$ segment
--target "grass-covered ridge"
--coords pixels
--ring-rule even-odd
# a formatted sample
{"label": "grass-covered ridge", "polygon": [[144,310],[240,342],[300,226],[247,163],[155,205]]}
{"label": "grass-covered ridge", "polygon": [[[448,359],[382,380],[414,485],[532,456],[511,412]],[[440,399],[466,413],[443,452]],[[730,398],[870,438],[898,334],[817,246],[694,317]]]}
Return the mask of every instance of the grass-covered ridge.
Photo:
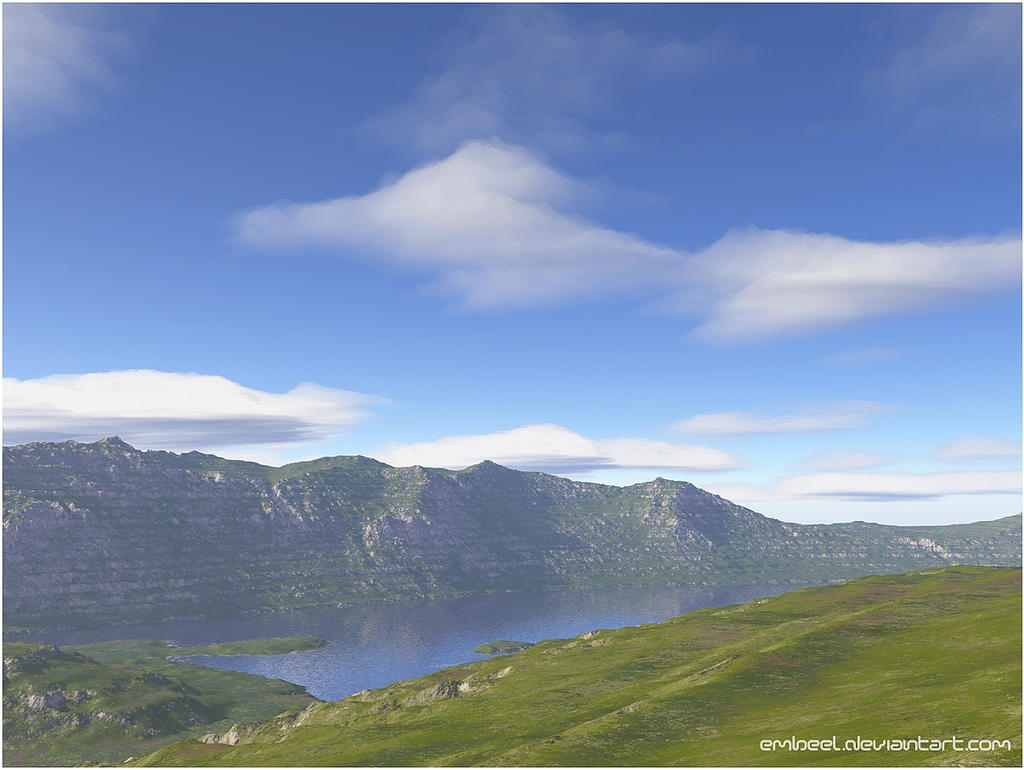
{"label": "grass-covered ridge", "polygon": [[[828,765],[1021,765],[1021,571],[1013,568],[948,567],[899,575],[862,578],[834,586],[806,589],[740,605],[699,610],[661,624],[590,632],[568,640],[548,640],[508,658],[501,657],[459,666],[253,725],[236,726],[229,734],[172,744],[141,760],[144,765],[509,765],[513,766]],[[761,740],[827,738],[852,739],[1010,740],[1012,748],[981,752],[941,750],[823,752],[763,751]]]}
{"label": "grass-covered ridge", "polygon": [[184,737],[227,728],[236,721],[264,719],[315,702],[301,686],[253,675],[178,664],[168,659],[169,654],[275,654],[321,646],[324,641],[306,636],[233,642],[205,647],[173,648],[158,640],[126,640],[62,647],[36,642],[4,643],[3,720],[5,765],[68,765],[86,762],[119,762]]}

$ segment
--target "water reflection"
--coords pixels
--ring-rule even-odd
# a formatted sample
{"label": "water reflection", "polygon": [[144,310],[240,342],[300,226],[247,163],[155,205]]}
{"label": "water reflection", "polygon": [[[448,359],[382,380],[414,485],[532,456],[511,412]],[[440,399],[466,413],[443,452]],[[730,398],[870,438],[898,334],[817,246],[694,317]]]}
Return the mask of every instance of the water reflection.
{"label": "water reflection", "polygon": [[588,630],[658,622],[698,608],[743,602],[800,586],[747,585],[734,587],[614,589],[594,591],[556,591],[504,594],[445,600],[425,600],[377,603],[343,608],[325,608],[200,621],[182,621],[43,635],[47,641],[69,644],[124,638],[151,638],[171,640],[184,647],[239,639],[297,635],[320,636],[330,643],[319,649],[276,656],[193,656],[189,662],[280,678],[305,686],[313,696],[331,701],[363,689],[379,687],[448,666],[485,657],[471,652],[478,644],[500,638],[527,641],[573,636]]}

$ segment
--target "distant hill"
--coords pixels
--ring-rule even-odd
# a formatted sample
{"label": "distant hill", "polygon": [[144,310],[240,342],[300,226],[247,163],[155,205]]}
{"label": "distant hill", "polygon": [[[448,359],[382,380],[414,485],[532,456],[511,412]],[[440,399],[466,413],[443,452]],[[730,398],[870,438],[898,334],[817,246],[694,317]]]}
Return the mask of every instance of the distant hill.
{"label": "distant hill", "polygon": [[841,585],[806,589],[730,607],[697,610],[661,624],[588,632],[568,640],[548,640],[519,653],[467,664],[272,719],[170,745],[135,763],[174,766],[744,766],[1021,766],[1021,570],[1001,568],[951,567],[908,574],[862,578]]}
{"label": "distant hill", "polygon": [[898,527],[873,524],[797,525],[768,518],[687,483],[661,479],[622,488],[512,470],[487,461],[461,471],[417,467],[395,468],[365,457],[332,457],[275,468],[193,452],[140,451],[113,437],[93,443],[36,443],[4,448],[4,621],[6,628],[86,626],[397,598],[442,597],[484,592],[571,587],[821,582],[955,564],[1019,565],[1021,549],[1021,517],[946,527]]}

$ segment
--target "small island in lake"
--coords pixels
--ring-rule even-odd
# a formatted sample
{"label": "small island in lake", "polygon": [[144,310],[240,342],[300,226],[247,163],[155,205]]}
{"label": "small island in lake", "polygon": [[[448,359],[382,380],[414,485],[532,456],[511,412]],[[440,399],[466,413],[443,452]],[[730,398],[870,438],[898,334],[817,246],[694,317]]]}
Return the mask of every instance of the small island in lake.
{"label": "small island in lake", "polygon": [[303,636],[281,637],[234,641],[200,647],[176,648],[174,658],[195,655],[277,655],[291,652],[317,649],[326,645],[327,641],[319,637]]}

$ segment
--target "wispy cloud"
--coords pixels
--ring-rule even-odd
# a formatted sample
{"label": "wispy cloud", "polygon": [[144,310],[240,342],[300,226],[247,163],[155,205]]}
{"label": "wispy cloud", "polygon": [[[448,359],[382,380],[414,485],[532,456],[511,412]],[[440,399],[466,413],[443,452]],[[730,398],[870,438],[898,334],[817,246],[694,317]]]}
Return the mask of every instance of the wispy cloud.
{"label": "wispy cloud", "polygon": [[1019,460],[1021,456],[1021,445],[1007,440],[989,437],[972,436],[953,439],[943,444],[936,452],[937,456],[944,460],[958,462],[966,461],[970,462],[979,461],[983,462]]}
{"label": "wispy cloud", "polygon": [[751,413],[728,412],[701,414],[674,423],[670,428],[679,433],[714,435],[734,435],[798,433],[849,429],[863,427],[882,414],[893,409],[892,405],[871,401],[847,401],[806,409],[784,415],[768,416]]}
{"label": "wispy cloud", "polygon": [[57,375],[25,380],[3,378],[4,443],[71,439],[89,441],[115,434],[139,448],[179,450],[294,446],[334,436],[369,418],[371,408],[386,402],[379,397],[304,383],[281,395],[252,389],[220,376],[147,370],[129,370],[100,373]]}
{"label": "wispy cloud", "polygon": [[870,84],[891,100],[894,109],[902,114],[911,113],[913,126],[947,129],[954,127],[971,129],[985,135],[1006,135],[1020,131],[1021,87],[1021,6],[1011,3],[948,5],[940,11],[926,33],[913,39],[882,69],[869,75]]}
{"label": "wispy cloud", "polygon": [[783,336],[875,317],[927,308],[956,297],[1019,286],[1021,266],[1021,241],[1018,235],[945,241],[863,242],[825,234],[746,228],[733,230],[688,263],[690,285],[669,306],[683,313],[703,306],[709,317],[693,334],[711,341],[726,342]]}
{"label": "wispy cloud", "polygon": [[9,4],[3,6],[3,111],[5,128],[21,131],[45,129],[81,111],[101,92],[109,90],[118,80],[111,61],[131,50],[129,39],[106,24],[98,8],[59,4]]}
{"label": "wispy cloud", "polygon": [[696,41],[647,39],[601,24],[576,24],[563,12],[549,6],[515,5],[493,7],[474,36],[462,39],[445,52],[449,63],[441,72],[425,77],[410,100],[368,121],[363,127],[375,137],[388,139],[428,153],[448,152],[469,138],[496,135],[508,140],[559,150],[614,143],[621,139],[614,131],[591,128],[593,115],[612,106],[619,91],[651,88],[653,84],[692,76],[725,57],[725,45],[717,39]]}
{"label": "wispy cloud", "polygon": [[806,474],[783,477],[773,484],[708,484],[711,490],[730,499],[744,503],[772,501],[828,500],[841,500],[865,502],[891,502],[932,499],[958,495],[1019,494],[1021,487],[1020,474],[1016,471],[963,470],[958,471],[923,473],[878,472],[835,472]]}
{"label": "wispy cloud", "polygon": [[236,220],[237,237],[251,247],[287,250],[313,248],[350,257],[373,258],[434,274],[434,287],[473,309],[552,304],[603,293],[643,291],[665,313],[705,317],[693,334],[709,342],[739,342],[807,332],[889,314],[912,311],[973,294],[1020,286],[1020,236],[884,243],[858,242],[831,235],[749,228],[732,231],[703,251],[690,254],[603,226],[580,215],[577,208],[586,195],[586,184],[554,169],[523,148],[492,140],[468,142],[448,158],[413,170],[374,192],[317,202],[274,204],[245,213]]}
{"label": "wispy cloud", "polygon": [[741,467],[742,461],[736,456],[710,447],[671,443],[639,438],[590,439],[560,426],[551,424],[536,424],[488,434],[450,436],[422,443],[389,445],[372,454],[378,459],[397,466],[419,465],[450,468],[463,468],[487,459],[516,469],[561,473],[576,473],[601,469],[624,468],[677,469],[713,471]]}
{"label": "wispy cloud", "polygon": [[802,468],[821,471],[836,470],[845,470],[863,468],[876,467],[886,463],[885,458],[877,454],[851,449],[826,449],[814,453],[806,457],[800,464]]}

